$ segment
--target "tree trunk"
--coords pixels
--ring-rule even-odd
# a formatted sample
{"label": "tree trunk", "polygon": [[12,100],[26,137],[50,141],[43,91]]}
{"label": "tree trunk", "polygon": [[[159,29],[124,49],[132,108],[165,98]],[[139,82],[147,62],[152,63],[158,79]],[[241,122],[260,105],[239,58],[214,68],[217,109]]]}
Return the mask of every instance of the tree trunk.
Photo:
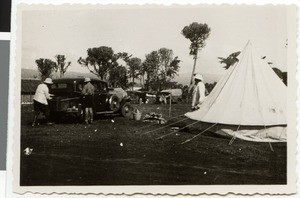
{"label": "tree trunk", "polygon": [[161,90],[161,83],[158,83],[159,81],[159,77],[157,75],[157,80],[158,85],[157,89],[158,88],[157,92],[160,92]]}
{"label": "tree trunk", "polygon": [[190,87],[192,85],[193,81],[193,79],[195,71],[196,63],[197,59],[198,49],[196,53],[194,56],[194,63],[192,73],[190,83]]}
{"label": "tree trunk", "polygon": [[60,71],[60,77],[61,79],[64,75],[63,71]]}
{"label": "tree trunk", "polygon": [[142,87],[142,76],[140,76],[140,84]]}
{"label": "tree trunk", "polygon": [[134,88],[134,80],[135,78],[133,76],[132,87],[132,92]]}

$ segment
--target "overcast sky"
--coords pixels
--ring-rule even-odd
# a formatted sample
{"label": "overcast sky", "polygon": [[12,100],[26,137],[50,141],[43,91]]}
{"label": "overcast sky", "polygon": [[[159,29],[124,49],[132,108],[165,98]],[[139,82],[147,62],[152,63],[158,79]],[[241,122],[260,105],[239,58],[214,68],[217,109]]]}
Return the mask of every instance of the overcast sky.
{"label": "overcast sky", "polygon": [[72,64],[69,70],[88,72],[76,62],[80,56],[85,57],[87,49],[92,47],[107,46],[112,47],[115,52],[127,52],[144,60],[146,54],[163,47],[172,49],[181,61],[179,74],[191,73],[193,62],[192,58],[189,54],[189,47],[190,43],[181,33],[183,27],[193,22],[206,23],[212,29],[206,45],[200,52],[196,68],[197,72],[216,74],[224,73],[222,66],[218,61],[217,57],[227,57],[230,53],[241,50],[250,39],[261,55],[267,56],[267,61],[274,62],[273,66],[286,71],[286,42],[287,38],[286,23],[286,7],[265,6],[261,7],[239,6],[204,6],[192,8],[176,8],[120,9],[112,9],[57,11],[52,10],[42,11],[27,11],[23,13],[22,68],[36,68],[35,59],[42,58],[54,59],[55,54],[64,54]]}

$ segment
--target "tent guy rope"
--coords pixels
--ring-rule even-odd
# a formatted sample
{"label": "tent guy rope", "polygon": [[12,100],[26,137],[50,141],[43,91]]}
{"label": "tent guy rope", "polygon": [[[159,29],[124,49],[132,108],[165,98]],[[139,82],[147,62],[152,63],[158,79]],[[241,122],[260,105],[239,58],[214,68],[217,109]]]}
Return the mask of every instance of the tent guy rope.
{"label": "tent guy rope", "polygon": [[181,130],[193,125],[201,121],[196,121],[186,126],[179,129],[180,130],[174,131],[172,132],[161,136],[155,139],[161,139],[165,137],[175,133]]}
{"label": "tent guy rope", "polygon": [[142,135],[148,134],[162,129],[175,124],[183,121],[188,119],[190,118],[185,118],[183,119],[182,119],[178,121],[172,123],[158,128],[157,129],[151,130],[141,134]]}
{"label": "tent guy rope", "polygon": [[181,143],[182,144],[188,143],[189,142],[195,138],[202,134],[213,127],[219,123],[216,123],[214,124],[208,128],[201,132],[189,139]]}

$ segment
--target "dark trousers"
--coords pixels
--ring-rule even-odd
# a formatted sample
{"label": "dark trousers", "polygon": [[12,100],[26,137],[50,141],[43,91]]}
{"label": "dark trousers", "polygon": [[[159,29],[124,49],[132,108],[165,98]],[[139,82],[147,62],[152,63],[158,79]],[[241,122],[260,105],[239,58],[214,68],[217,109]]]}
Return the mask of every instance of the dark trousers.
{"label": "dark trousers", "polygon": [[45,115],[47,123],[49,120],[49,115],[50,113],[48,105],[43,104],[34,100],[33,99],[33,104],[36,118],[41,112]]}
{"label": "dark trousers", "polygon": [[93,108],[94,104],[93,105],[94,101],[93,103],[93,97],[95,96],[91,95],[84,95],[83,98],[83,107],[86,108]]}

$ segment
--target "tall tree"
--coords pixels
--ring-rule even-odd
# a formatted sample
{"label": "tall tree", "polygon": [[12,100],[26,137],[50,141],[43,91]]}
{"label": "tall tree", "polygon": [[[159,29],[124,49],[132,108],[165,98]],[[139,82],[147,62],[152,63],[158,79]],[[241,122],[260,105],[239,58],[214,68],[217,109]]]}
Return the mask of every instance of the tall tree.
{"label": "tall tree", "polygon": [[146,59],[143,63],[143,69],[145,72],[147,76],[147,81],[146,85],[150,88],[154,90],[159,91],[168,87],[172,83],[170,83],[177,73],[179,69],[179,65],[180,61],[177,57],[173,58],[173,51],[170,49],[164,48],[162,48],[156,51],[153,51],[149,54],[146,55]]}
{"label": "tall tree", "polygon": [[171,62],[169,66],[166,71],[166,72],[167,77],[169,77],[169,79],[173,79],[177,74],[178,70],[179,72],[180,65],[179,67],[180,59],[179,61],[178,56],[176,56]]}
{"label": "tall tree", "polygon": [[150,82],[154,80],[152,79],[157,79],[158,73],[159,57],[157,51],[152,51],[151,53],[147,54],[146,53],[146,58],[143,63],[142,66],[143,69],[142,69],[146,75],[146,79],[145,86],[148,91],[150,88]]}
{"label": "tall tree", "polygon": [[220,57],[218,57],[219,61],[221,64],[225,64],[224,68],[227,70],[228,68],[229,70],[229,67],[233,65],[237,62],[239,61],[237,57],[237,56],[242,52],[239,51],[235,52],[231,54],[226,58]]}
{"label": "tall tree", "polygon": [[132,56],[133,55],[131,55],[126,52],[117,52],[119,53],[115,54],[115,57],[117,60],[120,59],[122,60],[127,64],[130,59]]}
{"label": "tall tree", "polygon": [[159,62],[159,77],[158,81],[159,83],[160,81],[159,86],[160,91],[161,89],[172,88],[172,83],[170,83],[177,73],[179,69],[179,65],[180,61],[177,56],[174,59],[173,54],[173,50],[165,48],[161,48],[158,50]]}
{"label": "tall tree", "polygon": [[70,60],[69,62],[66,62],[66,57],[65,55],[61,55],[59,54],[55,56],[56,62],[56,71],[59,71],[61,79],[63,77],[68,68],[71,64]]}
{"label": "tall tree", "polygon": [[139,74],[140,84],[144,86],[145,84],[145,75],[146,73],[143,63],[141,63],[140,66],[138,74]]}
{"label": "tall tree", "polygon": [[135,83],[134,80],[139,76],[139,72],[141,65],[141,59],[136,57],[132,57],[134,58],[130,58],[127,60],[127,64],[129,68],[129,77],[132,78],[132,89],[133,91],[134,83]]}
{"label": "tall tree", "polygon": [[43,80],[51,76],[52,72],[55,70],[56,64],[55,62],[50,59],[48,59],[40,58],[35,61],[37,65],[39,73],[40,73],[42,80]]}
{"label": "tall tree", "polygon": [[109,73],[109,79],[110,85],[112,85],[114,87],[120,87],[124,89],[127,89],[128,87],[128,81],[127,70],[125,66],[119,65],[112,68],[110,68]]}
{"label": "tall tree", "polygon": [[210,29],[207,24],[203,24],[195,22],[194,22],[189,25],[184,27],[181,33],[183,34],[185,38],[189,39],[191,41],[190,48],[190,55],[192,55],[194,60],[194,63],[191,77],[190,84],[192,84],[195,71],[196,63],[198,56],[198,51],[202,49],[205,45],[206,44],[205,42],[208,37],[209,37],[210,33]]}
{"label": "tall tree", "polygon": [[102,47],[89,48],[87,51],[87,57],[85,58],[80,57],[78,60],[78,63],[85,67],[87,67],[91,73],[95,74],[97,76],[102,80],[107,80],[108,77],[109,69],[119,64],[117,62],[118,56],[115,55],[113,50],[109,47],[105,46],[100,46]]}

